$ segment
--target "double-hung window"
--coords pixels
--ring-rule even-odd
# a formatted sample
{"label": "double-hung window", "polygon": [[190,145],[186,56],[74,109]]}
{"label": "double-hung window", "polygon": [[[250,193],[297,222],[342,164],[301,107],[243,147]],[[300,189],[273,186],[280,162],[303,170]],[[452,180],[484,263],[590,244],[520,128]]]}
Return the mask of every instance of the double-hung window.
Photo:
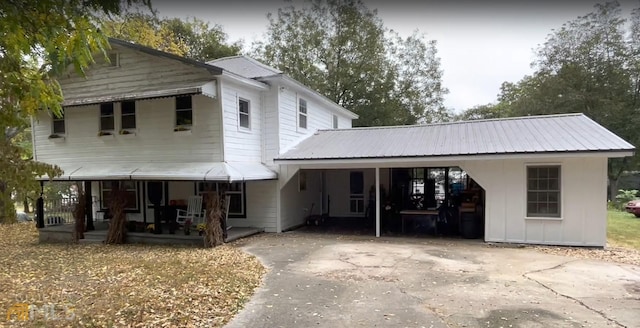
{"label": "double-hung window", "polygon": [[250,129],[250,110],[249,101],[241,98],[240,97],[238,101],[239,123],[239,127],[242,128],[246,129]]}
{"label": "double-hung window", "polygon": [[333,129],[337,129],[338,127],[338,117],[337,115],[333,115],[333,126],[332,124]]}
{"label": "double-hung window", "polygon": [[63,113],[61,113],[60,117],[58,117],[54,114],[53,113],[52,128],[52,134],[55,135],[64,135],[66,132],[65,125],[64,110]]}
{"label": "double-hung window", "polygon": [[105,209],[109,208],[110,203],[112,198],[112,193],[115,188],[120,188],[124,194],[125,202],[125,210],[130,211],[139,211],[138,194],[138,185],[136,181],[104,181],[100,183],[101,195],[101,208]]}
{"label": "double-hung window", "polygon": [[539,166],[527,166],[527,217],[546,217],[557,218],[561,217],[561,167],[557,165],[549,165]]}
{"label": "double-hung window", "polygon": [[175,124],[176,128],[182,127],[183,128],[190,128],[193,122],[192,103],[192,96],[180,96],[175,98],[176,108],[176,120]]}
{"label": "double-hung window", "polygon": [[112,132],[115,126],[114,119],[114,103],[101,103],[100,106],[100,132]]}
{"label": "double-hung window", "polygon": [[229,217],[234,218],[246,218],[246,204],[245,183],[241,182],[229,183],[203,182],[199,182],[197,188],[198,195],[203,195],[204,204],[206,204],[206,194],[209,192],[213,192],[224,193],[229,196]]}
{"label": "double-hung window", "polygon": [[124,130],[129,130],[136,129],[136,105],[135,101],[123,101],[121,104],[121,128]]}
{"label": "double-hung window", "polygon": [[307,121],[308,115],[307,106],[307,102],[305,99],[299,98],[298,103],[298,127],[301,129],[306,129],[307,127]]}

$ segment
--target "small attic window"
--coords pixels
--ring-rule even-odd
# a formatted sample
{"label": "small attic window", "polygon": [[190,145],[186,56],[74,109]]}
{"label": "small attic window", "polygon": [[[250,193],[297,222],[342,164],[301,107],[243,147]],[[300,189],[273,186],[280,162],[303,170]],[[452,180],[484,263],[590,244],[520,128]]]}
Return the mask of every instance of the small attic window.
{"label": "small attic window", "polygon": [[118,67],[120,66],[119,59],[119,53],[117,52],[109,52],[108,54],[108,58],[109,60],[108,65],[112,67]]}

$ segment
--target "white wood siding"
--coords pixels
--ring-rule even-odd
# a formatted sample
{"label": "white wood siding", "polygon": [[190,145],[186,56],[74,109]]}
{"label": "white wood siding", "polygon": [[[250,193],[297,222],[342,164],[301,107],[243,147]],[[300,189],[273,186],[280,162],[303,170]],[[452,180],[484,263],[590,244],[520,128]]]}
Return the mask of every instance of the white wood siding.
{"label": "white wood siding", "polygon": [[129,48],[113,45],[112,50],[119,53],[119,67],[113,67],[109,65],[101,54],[95,55],[96,63],[86,71],[86,77],[78,76],[73,69],[66,77],[62,77],[58,80],[66,96],[75,97],[84,95],[88,97],[97,94],[115,94],[133,91],[141,85],[149,86],[165,84],[169,81],[178,82],[213,80],[212,76],[205,69],[197,68],[175,60],[146,54]]}
{"label": "white wood siding", "polygon": [[247,218],[229,218],[228,225],[236,227],[253,227],[262,228],[267,232],[276,232],[276,222],[277,218],[276,209],[276,194],[278,191],[278,184],[277,180],[268,180],[264,181],[252,181],[246,182],[246,202]]}
{"label": "white wood siding", "polygon": [[279,88],[275,87],[268,91],[264,92],[264,102],[263,106],[264,110],[263,138],[264,152],[263,159],[264,163],[272,167],[277,166],[273,163],[273,159],[279,154],[279,130],[278,117]]}
{"label": "white wood siding", "polygon": [[[607,158],[565,158],[567,159],[512,160],[468,161],[461,166],[486,190],[485,228],[485,241],[586,246],[606,246],[606,198],[607,182],[606,178]],[[532,218],[526,218],[526,168],[527,164],[540,164],[561,165],[561,219]]]}
{"label": "white wood siding", "polygon": [[[302,191],[299,190],[299,170],[281,189],[281,213],[281,226],[283,231],[300,225],[305,224],[305,220],[308,215],[313,214],[317,215],[321,214],[322,191],[321,186],[321,171],[317,170],[306,171],[306,190]],[[314,204],[312,213],[311,210],[312,204]]]}
{"label": "white wood siding", "polygon": [[[228,81],[223,81],[221,88],[222,104],[224,116],[224,161],[251,162],[262,162],[262,101],[260,91],[248,89]],[[238,99],[241,98],[249,101],[250,111],[250,129],[240,128],[238,114]]]}
{"label": "white wood siding", "polygon": [[48,139],[52,131],[52,119],[46,112],[40,112],[34,124],[35,154],[37,160],[61,165],[72,164],[150,162],[206,162],[222,160],[220,137],[220,104],[215,100],[202,95],[195,95],[193,99],[193,125],[191,133],[173,131],[175,123],[175,97],[136,101],[136,118],[137,130],[135,135],[118,135],[120,124],[120,106],[117,102],[114,110],[116,133],[112,136],[98,137],[100,105],[69,107],[65,111],[66,136],[64,140]]}
{"label": "white wood siding", "polygon": [[[316,131],[322,129],[333,129],[333,115],[338,115],[339,119],[339,128],[351,128],[351,119],[340,115],[323,106],[312,97],[310,97],[289,88],[276,88],[280,90],[279,99],[279,113],[280,153],[283,153]],[[307,129],[298,129],[298,99],[301,98],[307,101]]]}

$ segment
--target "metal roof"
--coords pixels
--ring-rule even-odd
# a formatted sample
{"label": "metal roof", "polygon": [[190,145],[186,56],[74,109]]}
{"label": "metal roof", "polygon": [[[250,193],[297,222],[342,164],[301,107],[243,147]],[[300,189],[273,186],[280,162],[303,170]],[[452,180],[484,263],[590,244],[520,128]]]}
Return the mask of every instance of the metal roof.
{"label": "metal roof", "polygon": [[299,160],[324,160],[378,158],[433,157],[514,154],[565,153],[576,152],[631,152],[636,148],[583,114],[564,114],[562,115],[536,116],[502,119],[470,121],[409,126],[359,128],[335,130],[323,130],[319,131],[280,156],[275,160],[283,162]]}
{"label": "metal roof", "polygon": [[205,69],[214,75],[218,75],[222,73],[221,68],[216,66],[212,64],[202,62],[192,59],[180,56],[138,44],[110,37],[108,40],[110,44],[114,44],[126,47],[145,53],[156,56],[164,57],[170,59],[176,60],[192,66]]}
{"label": "metal roof", "polygon": [[282,72],[272,67],[266,65],[246,56],[239,55],[239,56],[226,57],[207,62],[207,64],[214,65],[228,71],[246,78],[255,79],[255,78],[266,77],[282,74]]}

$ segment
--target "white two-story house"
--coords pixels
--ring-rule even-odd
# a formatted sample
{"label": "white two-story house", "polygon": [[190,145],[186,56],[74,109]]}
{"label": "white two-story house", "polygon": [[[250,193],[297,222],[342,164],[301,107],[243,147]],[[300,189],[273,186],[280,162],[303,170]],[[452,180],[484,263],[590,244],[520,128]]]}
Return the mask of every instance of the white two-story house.
{"label": "white two-story house", "polygon": [[454,234],[496,242],[597,246],[606,245],[607,158],[631,156],[636,148],[582,114],[570,114],[395,127],[351,128],[356,115],[275,69],[243,56],[218,59],[205,64],[123,41],[111,40],[110,62],[99,58],[83,78],[72,71],[59,79],[64,95],[64,117],[57,118],[44,111],[33,119],[34,160],[59,165],[65,172],[55,180],[83,181],[94,202],[91,213],[94,218],[107,207],[110,193],[116,184],[127,190],[127,217],[129,221],[152,222],[155,214],[149,194],[161,194],[163,208],[183,204],[189,198],[209,190],[225,190],[230,199],[228,224],[237,227],[253,227],[276,233],[303,224],[309,215],[325,214],[338,218],[355,218],[375,229],[375,235],[411,233],[421,229],[436,234]]}
{"label": "white two-story house", "polygon": [[282,180],[272,159],[319,129],[350,128],[356,115],[276,70],[244,56],[238,56],[202,63],[112,38],[108,61],[99,56],[83,77],[70,70],[68,74],[59,78],[64,97],[64,117],[58,118],[43,111],[33,120],[34,160],[59,165],[65,173],[55,180],[88,181],[94,201],[94,218],[106,209],[110,191],[115,182],[126,190],[128,195],[127,220],[153,222],[153,207],[148,197],[149,182],[162,182],[163,205],[183,204],[189,197],[209,190],[225,190],[230,197],[228,224],[239,227],[247,226],[261,228],[268,232],[280,231],[299,222],[305,213],[301,205],[294,215],[296,223],[288,222],[287,213],[282,213],[279,206]]}

